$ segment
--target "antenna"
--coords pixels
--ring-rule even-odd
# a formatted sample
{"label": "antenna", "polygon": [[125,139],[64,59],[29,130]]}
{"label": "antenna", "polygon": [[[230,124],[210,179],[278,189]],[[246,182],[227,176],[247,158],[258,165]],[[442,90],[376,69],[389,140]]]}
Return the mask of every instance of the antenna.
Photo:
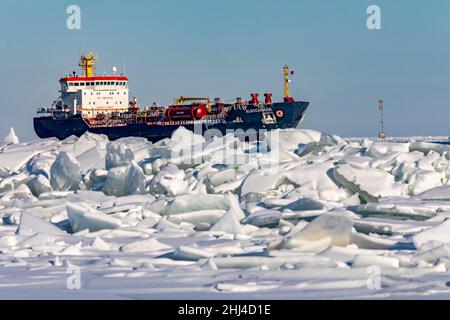
{"label": "antenna", "polygon": [[380,139],[384,139],[386,136],[384,130],[384,100],[379,100],[378,106],[380,114],[380,128],[379,137]]}

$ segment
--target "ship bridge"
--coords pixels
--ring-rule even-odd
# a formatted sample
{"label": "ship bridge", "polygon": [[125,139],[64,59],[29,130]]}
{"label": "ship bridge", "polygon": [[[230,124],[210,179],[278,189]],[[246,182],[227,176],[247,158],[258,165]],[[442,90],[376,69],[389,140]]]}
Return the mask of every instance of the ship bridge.
{"label": "ship bridge", "polygon": [[64,91],[76,91],[83,88],[93,88],[101,90],[107,87],[120,88],[127,87],[128,82],[128,78],[124,76],[104,76],[86,77],[82,77],[72,76],[70,77],[61,78],[59,81],[61,85],[61,89]]}
{"label": "ship bridge", "polygon": [[71,76],[64,77],[59,80],[61,87],[60,91],[61,95],[59,103],[63,110],[72,110],[73,114],[81,113],[85,117],[94,117],[100,114],[105,114],[113,112],[124,112],[128,110],[129,106],[129,99],[128,78],[122,75],[116,76],[116,67],[113,67],[112,75],[106,76],[99,76],[95,75],[95,62],[96,58],[92,53],[87,56],[82,55],[80,65],[83,71],[83,75],[79,76],[74,72]]}

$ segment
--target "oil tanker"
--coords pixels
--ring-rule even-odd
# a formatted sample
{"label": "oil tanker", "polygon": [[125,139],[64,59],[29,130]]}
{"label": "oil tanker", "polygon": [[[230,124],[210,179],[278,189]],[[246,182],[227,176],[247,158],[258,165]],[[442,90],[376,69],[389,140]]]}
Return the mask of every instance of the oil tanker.
{"label": "oil tanker", "polygon": [[166,106],[154,104],[140,108],[136,98],[129,100],[128,78],[122,74],[117,76],[117,69],[113,66],[111,76],[96,76],[96,54],[81,55],[80,64],[82,76],[75,72],[60,79],[60,96],[49,107],[39,108],[37,116],[33,118],[35,132],[41,138],[55,137],[61,140],[73,135],[80,136],[87,131],[94,133],[107,135],[110,140],[131,136],[144,137],[154,142],[171,136],[173,131],[182,126],[192,131],[201,132],[212,129],[222,134],[233,132],[241,132],[292,128],[296,128],[302,120],[310,102],[296,101],[289,94],[289,78],[294,72],[286,66],[282,69],[284,77],[284,99],[280,102],[272,102],[272,93],[265,93],[262,102],[258,93],[251,93],[249,101],[239,97],[231,101],[224,101],[220,98],[182,97],[174,99],[173,103]]}

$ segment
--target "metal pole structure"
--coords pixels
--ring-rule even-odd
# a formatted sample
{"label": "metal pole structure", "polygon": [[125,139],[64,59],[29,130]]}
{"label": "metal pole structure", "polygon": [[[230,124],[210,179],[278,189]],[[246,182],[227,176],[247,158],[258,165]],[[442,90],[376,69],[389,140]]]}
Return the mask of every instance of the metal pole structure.
{"label": "metal pole structure", "polygon": [[378,107],[380,111],[380,127],[379,137],[380,139],[384,139],[386,136],[384,130],[384,100],[379,100],[379,104]]}

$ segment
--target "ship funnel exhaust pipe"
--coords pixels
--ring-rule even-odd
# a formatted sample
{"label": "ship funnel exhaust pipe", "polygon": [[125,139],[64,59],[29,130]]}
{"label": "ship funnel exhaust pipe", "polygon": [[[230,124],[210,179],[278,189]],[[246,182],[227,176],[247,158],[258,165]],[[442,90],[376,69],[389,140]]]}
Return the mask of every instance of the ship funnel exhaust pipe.
{"label": "ship funnel exhaust pipe", "polygon": [[77,99],[75,96],[73,106],[73,115],[76,115],[77,113]]}

